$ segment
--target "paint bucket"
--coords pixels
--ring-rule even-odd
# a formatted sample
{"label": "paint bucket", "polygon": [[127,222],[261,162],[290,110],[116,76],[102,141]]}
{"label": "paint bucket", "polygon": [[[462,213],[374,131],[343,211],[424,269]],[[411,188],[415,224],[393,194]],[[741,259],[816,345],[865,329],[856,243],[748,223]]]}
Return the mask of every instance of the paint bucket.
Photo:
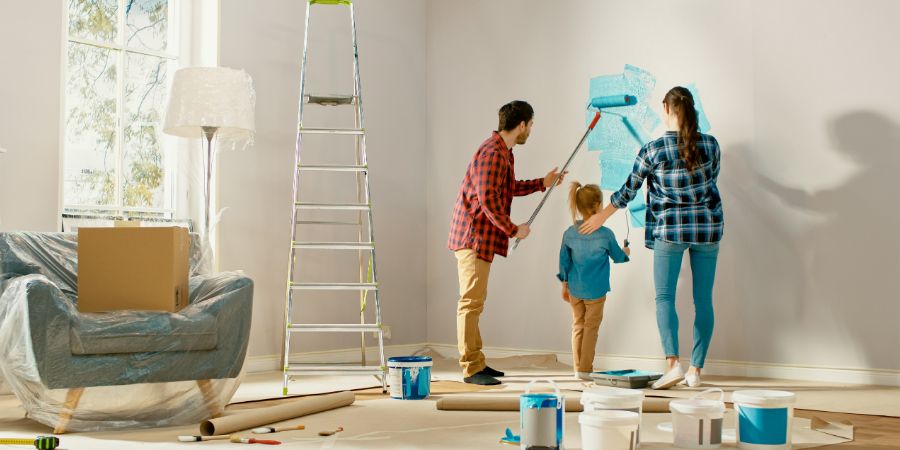
{"label": "paint bucket", "polygon": [[[724,394],[720,388],[710,388],[687,399],[674,400],[670,402],[669,407],[672,414],[672,425],[674,437],[674,445],[681,448],[702,449],[711,449],[720,447],[722,442],[722,434],[723,418],[725,407],[723,400]],[[702,398],[705,394],[718,392],[719,396],[717,400],[706,399]]]}
{"label": "paint bucket", "polygon": [[541,393],[531,393],[531,387],[540,380],[533,380],[526,386],[525,393],[520,396],[520,433],[521,437],[520,446],[521,450],[564,450],[563,442],[564,430],[564,398],[555,382],[548,380],[544,380],[554,388],[555,394]]}
{"label": "paint bucket", "polygon": [[431,356],[403,356],[401,357],[389,357],[388,363],[390,386],[390,396],[395,399],[412,400],[421,400],[429,396],[430,388],[431,368],[433,364]]}
{"label": "paint bucket", "polygon": [[[591,388],[583,391],[581,399],[581,403],[584,407],[584,411],[588,412],[606,410],[617,410],[633,412],[638,414],[639,420],[642,415],[642,410],[644,394],[643,391],[632,389],[613,388],[607,389],[595,388]],[[636,445],[640,446],[640,427],[638,424],[638,433]]]}
{"label": "paint bucket", "polygon": [[578,420],[581,427],[582,449],[587,450],[634,450],[637,446],[638,427],[641,419],[639,414],[631,411],[615,410],[600,410],[586,411],[578,415]]}
{"label": "paint bucket", "polygon": [[795,394],[787,391],[763,390],[743,390],[733,392],[732,399],[737,415],[737,442],[739,448],[751,450],[786,450],[791,448],[792,443],[791,438],[792,430],[793,408],[796,398]]}

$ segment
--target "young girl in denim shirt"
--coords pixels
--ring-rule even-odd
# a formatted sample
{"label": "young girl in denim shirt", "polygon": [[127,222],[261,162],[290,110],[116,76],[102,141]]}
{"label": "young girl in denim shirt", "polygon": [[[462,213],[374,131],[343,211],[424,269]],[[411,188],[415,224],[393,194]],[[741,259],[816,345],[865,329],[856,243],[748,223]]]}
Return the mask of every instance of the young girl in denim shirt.
{"label": "young girl in denim shirt", "polygon": [[589,380],[593,367],[595,348],[607,293],[610,291],[610,259],[616,263],[628,262],[630,251],[626,244],[624,251],[617,243],[614,233],[608,228],[602,227],[589,234],[580,234],[578,229],[582,222],[578,217],[584,218],[589,217],[602,209],[603,203],[602,192],[596,184],[581,185],[577,180],[570,188],[569,202],[574,225],[568,228],[564,233],[560,252],[559,272],[557,276],[562,283],[562,299],[571,305],[573,313],[572,344],[574,365],[577,379]]}

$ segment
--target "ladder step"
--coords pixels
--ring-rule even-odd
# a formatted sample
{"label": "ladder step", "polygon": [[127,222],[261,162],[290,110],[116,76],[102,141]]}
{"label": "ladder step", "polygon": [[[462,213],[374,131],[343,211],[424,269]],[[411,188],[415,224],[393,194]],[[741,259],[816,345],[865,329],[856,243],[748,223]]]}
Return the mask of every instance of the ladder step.
{"label": "ladder step", "polygon": [[300,202],[296,202],[295,206],[300,209],[334,210],[369,210],[371,205],[365,204],[335,203],[318,203]]}
{"label": "ladder step", "polygon": [[325,283],[303,282],[291,282],[290,285],[291,289],[296,290],[373,290],[377,290],[377,283]]}
{"label": "ladder step", "polygon": [[302,125],[299,129],[300,133],[305,134],[329,134],[352,135],[361,135],[365,134],[365,130],[361,128],[324,128],[302,127]]}
{"label": "ladder step", "polygon": [[299,249],[342,250],[374,250],[374,242],[294,242],[292,248]]}
{"label": "ladder step", "polygon": [[300,375],[304,374],[311,375],[383,375],[384,371],[381,367],[373,366],[361,366],[321,365],[288,364],[285,368],[285,372],[290,375]]}
{"label": "ladder step", "polygon": [[314,4],[333,5],[350,5],[352,4],[351,0],[309,0],[310,5]]}
{"label": "ladder step", "polygon": [[297,332],[381,332],[381,327],[376,324],[290,324],[288,327],[289,330]]}
{"label": "ladder step", "polygon": [[356,103],[357,96],[352,95],[311,95],[304,95],[304,99],[307,104],[315,104],[325,106],[352,105]]}
{"label": "ladder step", "polygon": [[356,226],[361,225],[357,222],[341,221],[320,221],[304,220],[300,220],[296,222],[299,225],[331,225],[352,226]]}
{"label": "ladder step", "polygon": [[364,165],[300,165],[297,170],[306,171],[326,171],[349,172],[365,172],[369,169]]}

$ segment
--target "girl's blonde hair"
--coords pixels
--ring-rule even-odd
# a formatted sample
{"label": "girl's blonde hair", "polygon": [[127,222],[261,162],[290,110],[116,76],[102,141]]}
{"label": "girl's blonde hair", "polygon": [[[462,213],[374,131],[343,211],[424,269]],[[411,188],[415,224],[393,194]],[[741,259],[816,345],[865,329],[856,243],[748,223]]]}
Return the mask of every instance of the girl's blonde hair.
{"label": "girl's blonde hair", "polygon": [[571,183],[569,195],[569,202],[573,223],[576,221],[579,214],[585,219],[599,211],[602,206],[603,200],[603,194],[599,187],[595,184],[588,184],[583,186],[580,182],[575,181]]}

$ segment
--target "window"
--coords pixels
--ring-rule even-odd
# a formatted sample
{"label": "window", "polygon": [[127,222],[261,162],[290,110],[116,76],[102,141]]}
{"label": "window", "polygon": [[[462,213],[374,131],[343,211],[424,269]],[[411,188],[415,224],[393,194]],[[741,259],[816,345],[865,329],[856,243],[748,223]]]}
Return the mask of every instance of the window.
{"label": "window", "polygon": [[179,65],[179,45],[176,0],[66,0],[68,13],[67,54],[65,85],[65,108],[63,194],[65,212],[172,218],[175,212],[176,170],[177,164],[172,139],[162,134],[162,118],[165,110],[170,78]]}

